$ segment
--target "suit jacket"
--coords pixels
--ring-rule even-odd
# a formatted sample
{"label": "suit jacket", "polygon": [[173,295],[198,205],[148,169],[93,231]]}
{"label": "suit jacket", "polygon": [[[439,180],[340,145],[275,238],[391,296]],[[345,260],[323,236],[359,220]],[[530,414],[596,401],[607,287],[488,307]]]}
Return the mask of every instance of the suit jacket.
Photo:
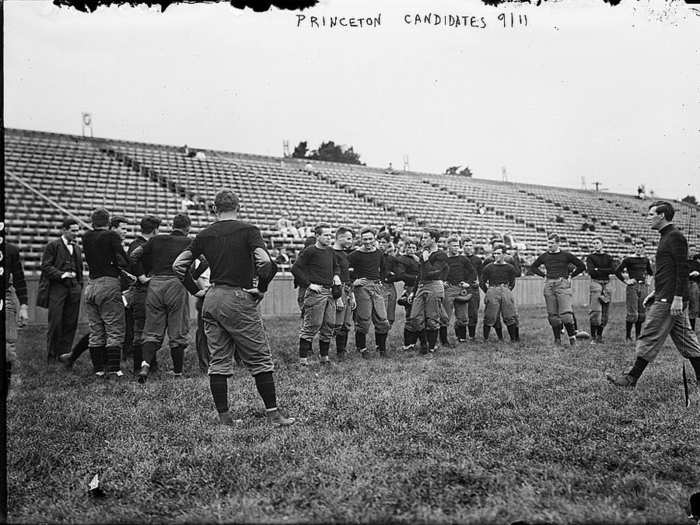
{"label": "suit jacket", "polygon": [[81,251],[78,245],[74,245],[74,253],[72,257],[61,237],[47,244],[42,257],[41,270],[42,271],[37,295],[37,306],[47,308],[49,303],[49,291],[51,282],[61,282],[61,276],[63,271],[59,269],[62,265],[73,257],[76,270],[76,280],[81,286],[83,281],[83,260]]}

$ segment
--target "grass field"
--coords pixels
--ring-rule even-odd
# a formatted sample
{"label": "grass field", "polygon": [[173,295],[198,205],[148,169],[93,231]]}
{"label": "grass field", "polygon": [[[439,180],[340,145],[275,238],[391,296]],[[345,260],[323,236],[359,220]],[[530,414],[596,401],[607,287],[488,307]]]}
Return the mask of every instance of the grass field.
{"label": "grass field", "polygon": [[[177,381],[165,373],[143,386],[133,381],[116,385],[93,379],[86,354],[71,372],[44,368],[44,329],[26,329],[20,338],[21,380],[8,403],[8,484],[11,522],[129,523],[134,522],[390,522],[472,523],[547,522],[688,523],[684,508],[691,493],[700,490],[700,410],[684,408],[680,357],[669,343],[633,392],[616,390],[605,382],[604,371],[621,369],[632,363],[633,347],[624,344],[623,306],[614,306],[605,345],[554,348],[542,308],[521,311],[521,345],[491,342],[440,350],[432,359],[395,350],[390,358],[362,360],[353,352],[347,362],[325,369],[300,370],[296,365],[298,319],[266,320],[275,359],[279,402],[299,423],[283,430],[269,427],[252,379],[240,368],[228,384],[232,411],[246,422],[241,428],[219,427],[205,376],[197,375],[192,348],[187,355],[188,377]],[[86,496],[88,481],[99,472],[107,498],[97,500]],[[391,331],[390,342],[399,347],[400,323]],[[164,370],[171,368],[168,351],[159,354]]]}

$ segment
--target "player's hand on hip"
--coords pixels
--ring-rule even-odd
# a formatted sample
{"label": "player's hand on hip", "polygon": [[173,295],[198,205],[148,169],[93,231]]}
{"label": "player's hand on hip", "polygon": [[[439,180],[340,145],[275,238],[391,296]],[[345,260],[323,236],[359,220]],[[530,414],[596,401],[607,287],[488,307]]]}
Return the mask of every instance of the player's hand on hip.
{"label": "player's hand on hip", "polygon": [[318,284],[313,283],[308,286],[308,289],[314,292],[318,293],[322,291],[322,286]]}
{"label": "player's hand on hip", "polygon": [[671,306],[670,312],[672,316],[678,316],[682,315],[683,311],[683,301],[681,296],[674,296]]}
{"label": "player's hand on hip", "polygon": [[648,294],[643,301],[643,305],[645,308],[647,307],[653,302],[654,298],[654,292],[652,292]]}
{"label": "player's hand on hip", "polygon": [[61,274],[61,279],[70,279],[75,277],[75,273],[73,272],[63,272],[62,276]]}
{"label": "player's hand on hip", "polygon": [[[195,297],[202,298],[205,296],[206,292],[206,290],[199,290],[195,295]],[[248,291],[247,289],[246,291]]]}
{"label": "player's hand on hip", "polygon": [[243,290],[251,295],[252,295],[255,300],[256,304],[260,302],[263,298],[264,296],[264,292],[262,292],[256,287],[252,287],[254,288],[245,289]]}
{"label": "player's hand on hip", "polygon": [[636,283],[636,280],[629,278],[626,281],[625,279],[625,284],[630,285],[632,285]]}

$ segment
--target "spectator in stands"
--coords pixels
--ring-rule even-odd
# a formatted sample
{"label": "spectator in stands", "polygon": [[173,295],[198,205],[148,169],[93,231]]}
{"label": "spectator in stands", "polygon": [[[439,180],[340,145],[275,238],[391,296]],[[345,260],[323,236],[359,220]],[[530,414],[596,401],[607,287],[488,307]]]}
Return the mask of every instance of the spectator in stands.
{"label": "spectator in stands", "polygon": [[583,231],[588,231],[591,226],[585,219],[583,223],[581,226],[580,230]]}
{"label": "spectator in stands", "polygon": [[639,185],[637,189],[637,198],[642,200],[646,198],[646,194],[645,187],[644,185]]}
{"label": "spectator in stands", "polygon": [[278,250],[278,253],[274,260],[277,265],[281,268],[288,268],[290,265],[290,258],[287,252],[287,248],[283,247]]}
{"label": "spectator in stands", "polygon": [[[5,336],[6,340],[5,365],[5,379],[3,383],[2,399],[7,399],[13,367],[16,375],[17,367],[16,343],[18,334],[18,328],[24,327],[28,320],[28,298],[26,281],[18,247],[10,243],[6,243],[5,250],[4,281],[5,285]],[[19,303],[19,313],[17,309],[16,303]]]}
{"label": "spectator in stands", "polygon": [[294,227],[292,222],[289,218],[289,214],[287,211],[283,211],[280,217],[275,224],[276,228],[280,233],[285,240],[289,235],[297,238],[297,233]]}
{"label": "spectator in stands", "polygon": [[555,222],[558,223],[564,223],[565,221],[564,217],[562,215],[558,214],[556,214],[555,218]]}
{"label": "spectator in stands", "polygon": [[296,238],[306,238],[314,235],[311,227],[306,225],[306,221],[302,215],[299,215],[294,222],[294,227],[296,230]]}
{"label": "spectator in stands", "polygon": [[307,162],[304,167],[304,171],[305,171],[310,174],[314,174],[315,172],[314,167],[311,162]]}
{"label": "spectator in stands", "polygon": [[394,170],[391,162],[389,162],[389,164],[387,168],[385,169],[384,173],[387,174],[394,174],[395,172]]}
{"label": "spectator in stands", "polygon": [[42,273],[37,298],[37,306],[48,308],[47,355],[49,364],[55,364],[60,355],[69,351],[77,328],[83,278],[83,262],[81,250],[74,241],[80,229],[76,219],[66,218],[62,224],[62,233],[60,238],[50,242],[44,250],[41,266]]}
{"label": "spectator in stands", "polygon": [[195,204],[196,203],[187,197],[184,197],[181,201],[180,212],[183,213],[187,213],[189,208]]}
{"label": "spectator in stands", "polygon": [[611,228],[615,230],[619,230],[620,228],[619,224],[617,220],[613,220],[611,224]]}
{"label": "spectator in stands", "polygon": [[516,246],[516,240],[513,234],[509,231],[507,231],[503,236],[503,241],[505,245],[507,248],[511,248]]}

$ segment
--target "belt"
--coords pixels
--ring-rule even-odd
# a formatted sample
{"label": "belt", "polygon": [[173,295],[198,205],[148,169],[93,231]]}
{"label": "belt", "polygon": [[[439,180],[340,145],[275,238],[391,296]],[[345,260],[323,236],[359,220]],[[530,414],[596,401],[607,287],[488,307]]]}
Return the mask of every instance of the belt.
{"label": "belt", "polygon": [[319,283],[309,283],[311,284],[318,285],[316,286],[321,286],[322,288],[330,290],[331,289],[331,285],[327,285]]}
{"label": "belt", "polygon": [[509,287],[507,283],[503,283],[499,284],[489,284],[488,288],[497,287]]}
{"label": "belt", "polygon": [[559,277],[555,278],[545,278],[546,281],[560,281],[568,279],[568,277]]}
{"label": "belt", "polygon": [[609,282],[609,280],[603,279],[592,279],[595,281],[602,284],[608,284]]}
{"label": "belt", "polygon": [[446,281],[447,284],[453,286],[461,286],[462,281]]}

